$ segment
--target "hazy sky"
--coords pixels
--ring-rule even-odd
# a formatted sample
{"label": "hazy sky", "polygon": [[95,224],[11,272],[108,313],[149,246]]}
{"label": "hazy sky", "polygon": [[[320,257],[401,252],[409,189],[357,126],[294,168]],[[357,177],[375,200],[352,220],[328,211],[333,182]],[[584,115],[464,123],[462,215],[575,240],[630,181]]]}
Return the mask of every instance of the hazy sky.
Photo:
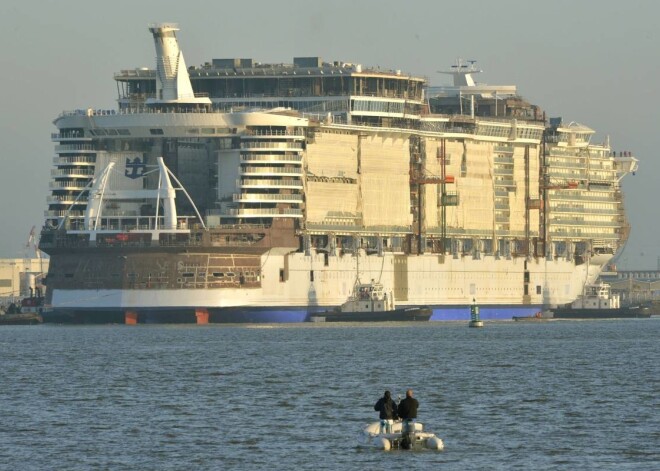
{"label": "hazy sky", "polygon": [[321,56],[325,61],[341,60],[394,69],[428,77],[433,85],[446,84],[448,78],[435,72],[454,63],[457,57],[476,59],[483,72],[475,77],[480,82],[502,85],[515,84],[524,97],[545,109],[548,115],[585,124],[597,130],[597,143],[609,135],[614,149],[631,151],[640,161],[640,172],[624,180],[625,203],[632,228],[631,238],[619,261],[619,267],[657,269],[660,250],[658,209],[660,164],[657,158],[660,104],[660,37],[658,30],[660,3],[655,0],[544,1],[482,0],[459,2],[399,0],[305,1],[264,0],[251,2],[143,0],[98,2],[86,0],[54,1],[4,0],[0,5],[2,52],[0,134],[2,169],[0,176],[1,257],[22,257],[31,226],[42,227],[54,148],[49,135],[57,130],[51,123],[61,111],[80,108],[115,108],[117,95],[113,74],[122,69],[154,65],[154,47],[146,24],[153,22],[178,22],[181,29],[178,37],[188,65],[198,65],[213,58],[250,57],[262,62],[290,62],[294,56]]}

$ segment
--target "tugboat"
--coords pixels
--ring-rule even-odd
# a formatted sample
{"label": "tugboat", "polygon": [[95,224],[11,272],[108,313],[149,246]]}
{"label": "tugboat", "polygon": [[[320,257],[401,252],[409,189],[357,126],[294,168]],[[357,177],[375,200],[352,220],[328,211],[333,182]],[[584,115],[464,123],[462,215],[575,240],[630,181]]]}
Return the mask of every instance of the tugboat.
{"label": "tugboat", "polygon": [[28,325],[39,324],[43,322],[41,314],[43,308],[44,298],[37,288],[37,292],[32,295],[21,300],[20,305],[16,303],[11,303],[6,310],[0,309],[0,325]]}
{"label": "tugboat", "polygon": [[308,321],[313,322],[376,322],[399,321],[429,321],[433,311],[427,307],[421,307],[400,309],[396,308],[393,294],[391,290],[386,290],[383,285],[373,280],[366,284],[356,283],[353,292],[346,302],[334,310],[315,313],[310,314]]}
{"label": "tugboat", "polygon": [[605,319],[628,318],[647,318],[651,317],[651,311],[648,307],[638,306],[621,307],[619,296],[615,294],[611,293],[610,285],[602,283],[586,285],[583,294],[578,297],[572,304],[552,310],[554,319]]}

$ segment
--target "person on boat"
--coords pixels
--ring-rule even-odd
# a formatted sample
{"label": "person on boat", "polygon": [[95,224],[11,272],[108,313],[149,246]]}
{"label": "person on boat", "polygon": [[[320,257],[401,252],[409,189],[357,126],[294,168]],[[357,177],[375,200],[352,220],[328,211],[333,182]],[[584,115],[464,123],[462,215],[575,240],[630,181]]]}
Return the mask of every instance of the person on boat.
{"label": "person on boat", "polygon": [[409,388],[406,392],[406,397],[399,403],[397,412],[399,417],[403,420],[402,429],[402,433],[410,432],[411,426],[414,427],[414,422],[417,417],[417,411],[420,403],[413,396],[413,390]]}
{"label": "person on boat", "polygon": [[380,422],[380,433],[391,433],[392,425],[397,418],[397,405],[391,397],[390,391],[386,390],[383,397],[378,400],[373,409],[379,412]]}

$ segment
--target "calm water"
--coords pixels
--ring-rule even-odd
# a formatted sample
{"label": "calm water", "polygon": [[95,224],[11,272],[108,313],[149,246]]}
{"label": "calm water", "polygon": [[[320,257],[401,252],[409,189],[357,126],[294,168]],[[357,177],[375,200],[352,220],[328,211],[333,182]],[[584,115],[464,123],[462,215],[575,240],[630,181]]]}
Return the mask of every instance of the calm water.
{"label": "calm water", "polygon": [[[46,326],[0,328],[1,375],[0,390],[0,469],[156,469],[399,469],[565,469],[660,470],[660,319],[534,323],[487,323],[484,329],[468,329],[464,323],[390,324],[349,326],[309,325],[251,327],[241,326]],[[445,452],[380,451],[356,448],[356,436],[363,425],[377,418],[372,408],[386,387],[399,394],[412,385],[420,402],[420,421],[445,440]]]}

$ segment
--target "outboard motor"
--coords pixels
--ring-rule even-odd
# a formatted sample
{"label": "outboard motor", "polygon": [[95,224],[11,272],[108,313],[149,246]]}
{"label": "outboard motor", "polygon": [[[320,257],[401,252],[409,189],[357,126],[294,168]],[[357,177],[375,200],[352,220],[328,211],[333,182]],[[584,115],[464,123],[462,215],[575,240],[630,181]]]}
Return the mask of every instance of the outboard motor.
{"label": "outboard motor", "polygon": [[404,421],[402,425],[402,438],[401,442],[400,447],[407,450],[412,449],[414,445],[416,440],[415,431],[415,423],[412,421]]}

